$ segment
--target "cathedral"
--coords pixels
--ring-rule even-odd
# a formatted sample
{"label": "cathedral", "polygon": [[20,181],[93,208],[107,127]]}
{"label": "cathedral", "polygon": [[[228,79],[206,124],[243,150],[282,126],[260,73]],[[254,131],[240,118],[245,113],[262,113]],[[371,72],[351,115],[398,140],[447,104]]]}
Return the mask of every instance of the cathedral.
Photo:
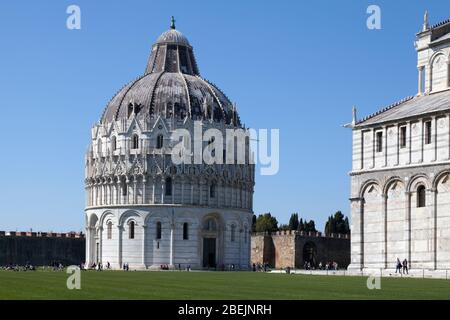
{"label": "cathedral", "polygon": [[351,230],[351,264],[349,268],[355,270],[372,270],[395,269],[397,258],[401,261],[407,260],[412,270],[430,270],[434,272],[450,268],[450,54],[450,19],[430,27],[427,12],[420,32],[416,35],[415,48],[417,52],[418,92],[414,96],[408,97],[358,121],[354,108],[352,126],[352,141],[351,202],[352,225]]}
{"label": "cathedral", "polygon": [[[186,37],[175,28],[173,17],[170,29],[160,35],[153,45],[144,73],[120,89],[107,104],[99,121],[91,130],[91,141],[85,159],[86,221],[86,265],[109,263],[114,270],[127,265],[132,269],[190,268],[195,269],[248,269],[250,264],[250,236],[253,210],[254,165],[249,162],[228,164],[196,162],[176,163],[172,158],[177,143],[172,136],[173,131],[181,129],[193,135],[196,124],[200,123],[201,130],[213,129],[224,134],[226,130],[232,129],[248,132],[239,117],[236,106],[215,84],[201,77],[192,46]],[[202,140],[203,148],[212,142]],[[250,150],[246,139],[246,150]]]}

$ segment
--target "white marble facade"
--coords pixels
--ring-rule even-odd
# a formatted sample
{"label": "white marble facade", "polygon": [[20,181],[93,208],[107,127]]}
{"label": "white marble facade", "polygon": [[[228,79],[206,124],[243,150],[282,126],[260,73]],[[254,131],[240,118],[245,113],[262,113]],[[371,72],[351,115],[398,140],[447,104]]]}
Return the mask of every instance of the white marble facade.
{"label": "white marble facade", "polygon": [[450,269],[450,89],[449,85],[450,41],[450,21],[445,21],[430,28],[426,14],[422,31],[417,35],[416,48],[418,53],[419,89],[417,95],[403,100],[359,121],[354,116],[353,129],[353,160],[351,176],[351,208],[352,214],[351,257],[350,269],[395,269],[396,258],[409,260],[410,268],[431,270]]}
{"label": "white marble facade", "polygon": [[[236,108],[216,86],[200,77],[191,45],[172,23],[171,29],[161,35],[153,46],[145,74],[123,87],[108,104],[99,123],[94,126],[91,133],[91,142],[86,157],[86,221],[87,231],[86,264],[109,262],[116,270],[127,264],[133,269],[159,269],[161,265],[194,269],[213,268],[222,268],[248,269],[250,262],[250,240],[254,178],[254,165],[248,164],[248,156],[245,164],[174,164],[171,159],[173,148],[178,141],[171,141],[171,133],[177,129],[185,129],[192,134],[194,130],[194,121],[201,121],[203,132],[212,127],[224,133],[226,129],[245,129],[241,124]],[[203,147],[209,142],[204,140]]]}

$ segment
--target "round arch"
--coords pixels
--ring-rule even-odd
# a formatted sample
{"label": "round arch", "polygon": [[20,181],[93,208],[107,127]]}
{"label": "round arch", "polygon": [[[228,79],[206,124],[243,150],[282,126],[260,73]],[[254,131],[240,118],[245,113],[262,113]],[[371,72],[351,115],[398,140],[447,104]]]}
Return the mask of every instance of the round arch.
{"label": "round arch", "polygon": [[416,190],[419,184],[422,184],[428,189],[432,188],[429,180],[429,177],[424,173],[420,173],[411,177],[406,187],[406,191],[408,192],[412,192]]}
{"label": "round arch", "polygon": [[378,188],[380,188],[380,184],[378,180],[374,179],[370,179],[366,181],[365,181],[361,187],[360,190],[359,194],[359,198],[363,199],[366,191],[369,187],[374,185]]}
{"label": "round arch", "polygon": [[447,169],[440,171],[435,177],[432,182],[432,188],[435,190],[437,190],[438,185],[440,181],[448,175],[450,175],[450,169]]}

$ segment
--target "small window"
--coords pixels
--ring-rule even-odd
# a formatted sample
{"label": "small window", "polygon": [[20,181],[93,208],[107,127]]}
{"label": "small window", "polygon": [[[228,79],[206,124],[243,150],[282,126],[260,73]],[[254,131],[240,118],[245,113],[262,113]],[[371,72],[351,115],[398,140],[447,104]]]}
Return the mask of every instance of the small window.
{"label": "small window", "polygon": [[112,239],[112,222],[108,222],[107,225],[107,238],[108,240]]}
{"label": "small window", "polygon": [[156,225],[156,239],[161,239],[162,237],[162,227],[161,222],[157,222]]}
{"label": "small window", "polygon": [[139,138],[137,134],[134,134],[132,137],[132,149],[138,149],[139,147]]}
{"label": "small window", "polygon": [[129,225],[129,239],[134,239],[135,237],[135,222],[133,221],[131,221]]}
{"label": "small window", "polygon": [[127,196],[127,189],[128,187],[126,183],[124,181],[122,184],[122,194],[123,196]]}
{"label": "small window", "polygon": [[406,126],[402,126],[401,128],[400,126],[400,148],[405,148],[406,146],[406,128],[407,130]]}
{"label": "small window", "polygon": [[210,193],[209,191],[210,195],[210,198],[215,198],[216,192],[216,187],[214,183],[210,185],[210,191],[209,189]]}
{"label": "small window", "polygon": [[381,131],[376,133],[376,152],[382,152],[383,146],[383,131],[382,133]]}
{"label": "small window", "polygon": [[117,149],[117,141],[115,136],[114,135],[111,139],[111,150],[114,151]]}
{"label": "small window", "polygon": [[161,149],[163,146],[163,136],[164,135],[160,134],[157,136],[157,140],[156,147],[157,149]]}
{"label": "small window", "polygon": [[168,177],[167,179],[166,177],[165,184],[165,195],[167,196],[171,196],[172,194],[172,178]]}
{"label": "small window", "polygon": [[231,227],[231,241],[233,242],[235,241],[235,237],[236,227],[237,226],[233,225]]}
{"label": "small window", "polygon": [[431,142],[432,130],[431,121],[426,121],[425,124],[425,144],[430,144]]}
{"label": "small window", "polygon": [[424,186],[422,185],[417,188],[417,207],[421,208],[426,206],[426,190]]}
{"label": "small window", "polygon": [[100,155],[102,152],[102,140],[100,139],[98,139],[97,144],[97,151]]}
{"label": "small window", "polygon": [[183,226],[183,240],[187,240],[189,239],[188,224],[189,223],[184,223]]}

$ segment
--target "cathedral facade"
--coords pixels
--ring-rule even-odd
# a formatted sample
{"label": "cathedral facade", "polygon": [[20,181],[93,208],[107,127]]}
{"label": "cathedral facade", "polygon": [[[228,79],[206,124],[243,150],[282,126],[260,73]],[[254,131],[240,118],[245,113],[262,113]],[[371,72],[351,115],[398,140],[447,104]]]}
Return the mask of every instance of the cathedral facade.
{"label": "cathedral facade", "polygon": [[[246,131],[240,120],[236,107],[217,86],[201,77],[192,47],[186,37],[176,29],[173,19],[170,29],[162,34],[153,46],[144,74],[124,86],[108,103],[99,122],[92,128],[90,145],[86,156],[85,169],[86,209],[86,265],[111,263],[112,268],[121,268],[126,264],[133,269],[158,269],[162,266],[199,269],[208,268],[226,268],[232,265],[235,269],[248,269],[250,262],[250,241],[254,180],[254,166],[248,162],[237,164],[223,164],[218,162],[210,164],[192,162],[174,163],[172,156],[178,141],[172,140],[172,132],[181,129],[193,136],[196,124],[204,132],[209,128],[225,134],[226,129]],[[202,147],[206,147],[212,141],[202,141]]]}
{"label": "cathedral facade", "polygon": [[358,121],[355,110],[352,125],[353,135],[353,150],[351,178],[351,210],[352,214],[351,243],[351,262],[350,269],[361,270],[395,269],[396,261],[407,259],[410,268],[431,270],[450,269],[450,56],[450,19],[430,27],[427,12],[421,30],[416,37],[415,46],[418,56],[418,92],[415,96],[406,98],[376,113]]}

